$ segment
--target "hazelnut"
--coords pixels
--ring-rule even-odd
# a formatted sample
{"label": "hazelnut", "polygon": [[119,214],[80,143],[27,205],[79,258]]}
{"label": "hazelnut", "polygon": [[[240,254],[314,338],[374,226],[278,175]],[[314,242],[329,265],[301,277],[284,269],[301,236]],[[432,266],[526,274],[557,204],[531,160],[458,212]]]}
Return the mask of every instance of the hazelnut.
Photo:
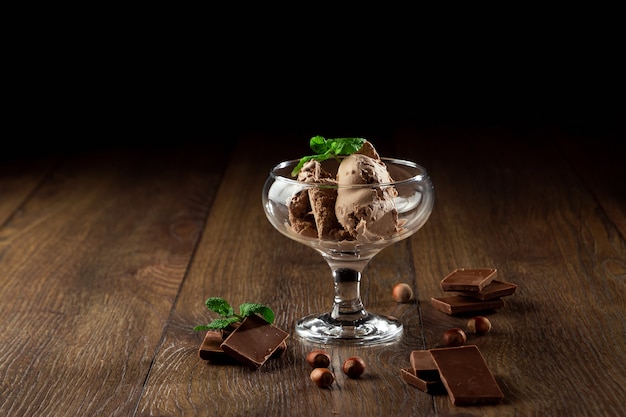
{"label": "hazelnut", "polygon": [[325,388],[330,386],[334,383],[335,378],[334,374],[327,368],[314,368],[310,374],[311,379],[317,386],[321,388]]}
{"label": "hazelnut", "polygon": [[405,303],[411,301],[413,298],[413,290],[408,284],[404,283],[398,283],[393,287],[392,292],[392,297],[396,302],[401,303]]}
{"label": "hazelnut", "polygon": [[459,328],[452,328],[448,330],[443,334],[443,344],[448,347],[462,346],[467,340],[465,332]]}
{"label": "hazelnut", "polygon": [[483,335],[490,331],[491,327],[491,322],[486,317],[482,316],[476,316],[469,319],[467,324],[468,332],[470,333],[474,333],[478,335]]}
{"label": "hazelnut", "polygon": [[325,368],[329,367],[331,361],[331,357],[326,351],[322,350],[313,350],[307,355],[306,359],[309,365],[313,368]]}
{"label": "hazelnut", "polygon": [[361,376],[365,370],[366,365],[362,358],[354,356],[347,359],[342,366],[342,370],[348,377],[353,378],[357,378]]}

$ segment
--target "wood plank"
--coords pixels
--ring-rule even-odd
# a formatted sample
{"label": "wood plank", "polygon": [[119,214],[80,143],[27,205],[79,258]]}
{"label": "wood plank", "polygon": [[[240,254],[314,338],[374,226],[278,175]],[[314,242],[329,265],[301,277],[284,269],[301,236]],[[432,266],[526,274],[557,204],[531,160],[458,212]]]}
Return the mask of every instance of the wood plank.
{"label": "wood plank", "polygon": [[53,158],[5,158],[0,160],[0,227],[14,214],[43,179],[56,162]]}
{"label": "wood plank", "polygon": [[[623,409],[623,388],[626,384],[626,342],[622,336],[626,302],[623,267],[626,263],[626,244],[615,223],[610,222],[596,199],[573,171],[556,144],[558,138],[533,131],[487,130],[441,130],[415,129],[406,133],[397,145],[416,144],[405,148],[407,156],[423,162],[432,175],[436,190],[435,210],[429,222],[412,242],[419,287],[418,292],[428,344],[432,346],[447,327],[465,327],[468,316],[450,317],[429,307],[429,297],[441,295],[440,280],[457,267],[496,267],[500,278],[518,284],[518,292],[505,299],[506,306],[490,317],[494,328],[487,336],[469,339],[479,346],[505,394],[504,404],[496,406],[497,415],[619,415]],[[451,412],[449,402],[437,400],[437,407],[442,413]]]}
{"label": "wood plank", "polygon": [[202,230],[209,208],[213,202],[224,164],[221,152],[211,153],[196,149],[134,149],[107,151],[75,155],[57,168],[22,205],[19,214],[12,216],[0,231],[0,303],[2,307],[0,341],[1,415],[22,416],[132,415],[135,409],[171,308]]}
{"label": "wood plank", "polygon": [[[583,166],[613,161],[597,174],[620,173],[620,166],[585,139],[572,141],[571,133],[553,129],[467,128],[404,128],[392,135],[383,130],[374,140],[382,154],[415,159],[429,170],[436,188],[435,211],[424,227],[414,236],[380,252],[363,275],[362,294],[367,309],[400,317],[406,328],[401,341],[378,347],[333,346],[305,343],[292,336],[295,323],[302,315],[329,310],[333,295],[330,269],[318,253],[279,234],[266,219],[261,204],[261,188],[273,163],[307,154],[309,136],[251,133],[237,142],[233,156],[226,138],[217,150],[177,144],[170,149],[138,148],[71,155],[60,165],[20,171],[0,167],[0,187],[7,191],[0,198],[0,302],[5,312],[0,316],[0,414],[12,416],[137,415],[432,415],[505,416],[528,415],[619,415],[622,410],[621,387],[626,386],[626,347],[623,332],[626,298],[624,286],[626,246],[621,224],[623,208],[616,183],[594,189],[598,177],[586,177]],[[485,336],[469,335],[468,342],[478,345],[506,398],[501,405],[454,407],[446,395],[431,396],[402,381],[400,369],[410,367],[410,351],[435,347],[445,329],[465,326],[469,315],[448,315],[432,308],[429,297],[442,295],[440,279],[458,267],[497,267],[499,279],[519,285],[502,309],[489,315],[494,328]],[[197,358],[203,334],[192,328],[213,318],[203,304],[208,296],[223,296],[236,307],[243,302],[262,302],[277,311],[276,325],[292,333],[286,353],[255,371],[235,364],[215,365]],[[306,353],[321,346],[330,352],[337,380],[330,389],[319,389],[310,381]],[[369,367],[361,378],[351,381],[340,372],[343,360],[352,355],[362,356]],[[391,299],[391,287],[398,281],[410,283],[418,301],[399,305]]]}
{"label": "wood plank", "polygon": [[580,177],[589,190],[597,199],[600,205],[612,223],[616,225],[622,236],[626,239],[626,133],[624,128],[606,127],[605,128],[589,131],[582,129],[554,129],[554,134],[558,141],[559,146],[566,156],[574,170]]}

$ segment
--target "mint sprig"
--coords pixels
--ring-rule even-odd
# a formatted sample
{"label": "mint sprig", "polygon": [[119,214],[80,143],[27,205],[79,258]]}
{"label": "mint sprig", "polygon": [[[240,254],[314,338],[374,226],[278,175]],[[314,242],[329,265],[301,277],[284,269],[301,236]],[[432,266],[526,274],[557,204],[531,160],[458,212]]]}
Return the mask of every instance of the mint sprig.
{"label": "mint sprig", "polygon": [[211,330],[218,330],[223,329],[233,324],[241,321],[245,318],[253,314],[258,314],[264,318],[264,320],[271,324],[274,320],[274,312],[268,307],[264,305],[256,303],[244,303],[239,306],[239,314],[235,314],[233,307],[226,301],[222,298],[218,297],[210,297],[205,302],[206,307],[217,314],[221,317],[215,319],[207,325],[199,325],[194,327],[194,331]]}
{"label": "mint sprig", "polygon": [[326,139],[321,136],[315,136],[310,139],[310,147],[317,154],[302,157],[296,167],[292,170],[291,175],[293,176],[297,176],[302,167],[311,160],[323,161],[333,157],[349,155],[361,149],[366,140],[363,138],[344,138]]}

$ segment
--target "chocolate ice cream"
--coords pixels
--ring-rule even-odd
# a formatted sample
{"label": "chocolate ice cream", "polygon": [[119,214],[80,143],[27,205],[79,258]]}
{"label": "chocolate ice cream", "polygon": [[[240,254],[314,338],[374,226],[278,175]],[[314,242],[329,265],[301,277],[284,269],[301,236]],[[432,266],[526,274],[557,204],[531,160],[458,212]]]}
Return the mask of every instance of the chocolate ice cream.
{"label": "chocolate ice cream", "polygon": [[[380,187],[376,185],[394,182],[370,141],[366,141],[356,153],[343,158],[336,176],[324,170],[320,162],[313,160],[306,163],[298,174],[298,181],[328,185],[328,187],[316,187],[301,191],[292,197],[289,206],[289,218],[292,230],[302,235],[323,239],[342,240],[374,241],[389,237],[398,232],[398,216],[394,201],[397,191],[390,185]],[[366,185],[372,183],[372,187],[349,188],[350,185]]]}
{"label": "chocolate ice cream", "polygon": [[357,240],[371,241],[390,237],[399,231],[398,226],[398,215],[394,202],[397,192],[393,186],[348,188],[343,188],[342,186],[369,184],[381,184],[393,182],[393,180],[387,171],[385,164],[379,159],[375,159],[362,154],[352,154],[344,159],[341,163],[337,175],[338,186],[335,212],[338,220],[345,229]]}

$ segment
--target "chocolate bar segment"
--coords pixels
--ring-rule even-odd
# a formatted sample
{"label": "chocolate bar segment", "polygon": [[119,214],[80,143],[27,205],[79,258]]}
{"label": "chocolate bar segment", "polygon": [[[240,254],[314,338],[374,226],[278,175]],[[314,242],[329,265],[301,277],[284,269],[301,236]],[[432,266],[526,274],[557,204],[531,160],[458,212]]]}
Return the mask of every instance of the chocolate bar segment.
{"label": "chocolate bar segment", "polygon": [[224,352],[222,348],[220,347],[224,340],[221,331],[207,331],[199,350],[198,354],[201,359],[216,363],[237,363],[236,360]]}
{"label": "chocolate bar segment", "polygon": [[513,283],[506,282],[494,280],[489,284],[479,291],[455,291],[460,295],[468,297],[472,297],[481,300],[489,300],[502,297],[511,295],[516,291],[517,285]]}
{"label": "chocolate bar segment", "polygon": [[401,376],[404,381],[409,384],[417,388],[421,391],[431,394],[442,394],[446,392],[445,388],[441,380],[435,381],[431,381],[425,380],[415,375],[414,371],[410,369],[401,368]]}
{"label": "chocolate bar segment", "polygon": [[483,301],[468,297],[457,295],[451,295],[453,296],[439,297],[431,297],[431,303],[434,308],[450,315],[460,313],[484,311],[500,308],[504,306],[504,301],[498,298],[490,300]]}
{"label": "chocolate bar segment", "polygon": [[286,341],[283,340],[283,342],[281,342],[277,348],[272,354],[269,359],[274,359],[279,357],[286,351],[287,347]]}
{"label": "chocolate bar segment", "polygon": [[497,275],[497,270],[494,268],[478,268],[474,269],[458,268],[442,279],[440,284],[443,291],[480,291],[494,280]]}
{"label": "chocolate bar segment", "polygon": [[466,345],[458,347],[440,348],[429,349],[439,371],[441,379],[453,404],[458,405],[467,405],[497,403],[503,399],[504,395],[487,365],[479,349],[474,345]]}
{"label": "chocolate bar segment", "polygon": [[254,314],[245,318],[239,327],[230,334],[223,342],[220,347],[229,355],[236,359],[243,364],[247,365],[252,368],[259,368],[280,348],[282,343],[289,337],[288,333],[266,321],[258,315]]}
{"label": "chocolate bar segment", "polygon": [[439,371],[429,351],[427,350],[413,350],[410,354],[410,361],[413,372],[413,374],[417,377],[427,381],[440,381]]}

